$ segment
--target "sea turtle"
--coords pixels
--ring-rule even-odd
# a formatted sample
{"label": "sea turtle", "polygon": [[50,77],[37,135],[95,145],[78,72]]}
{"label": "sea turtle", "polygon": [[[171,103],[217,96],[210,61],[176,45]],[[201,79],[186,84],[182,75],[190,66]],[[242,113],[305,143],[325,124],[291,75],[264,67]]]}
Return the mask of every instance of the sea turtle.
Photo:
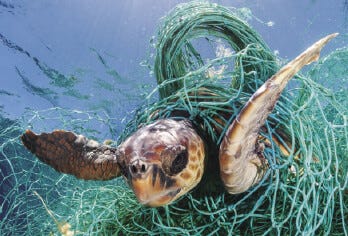
{"label": "sea turtle", "polygon": [[[24,146],[37,156],[40,160],[52,166],[56,171],[74,175],[78,178],[89,180],[108,180],[123,175],[133,190],[140,203],[153,207],[169,204],[192,189],[201,181],[205,166],[205,157],[208,150],[203,139],[189,120],[185,119],[179,120],[169,118],[161,119],[140,128],[117,147],[112,147],[95,141],[68,131],[58,130],[48,133],[36,134],[28,129],[21,137]],[[296,58],[282,68],[256,91],[242,109],[237,117],[228,128],[220,145],[218,153],[221,179],[229,194],[242,193],[260,181],[268,167],[267,161],[263,156],[263,148],[259,141],[259,132],[280,96],[288,81],[304,66],[318,59],[322,47],[337,34],[331,34],[318,41]]]}

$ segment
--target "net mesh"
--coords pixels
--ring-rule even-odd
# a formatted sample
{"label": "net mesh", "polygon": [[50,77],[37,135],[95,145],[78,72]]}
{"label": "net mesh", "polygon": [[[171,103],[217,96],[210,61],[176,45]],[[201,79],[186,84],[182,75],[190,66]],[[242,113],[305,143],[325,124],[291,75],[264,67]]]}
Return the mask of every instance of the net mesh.
{"label": "net mesh", "polygon": [[[260,184],[243,194],[233,196],[226,193],[217,178],[212,181],[204,178],[205,184],[169,206],[154,208],[141,206],[122,178],[106,181],[81,181],[67,175],[60,174],[33,158],[20,144],[19,136],[28,126],[38,132],[51,130],[51,126],[74,131],[101,141],[100,129],[106,137],[113,137],[115,123],[113,119],[104,114],[58,108],[41,111],[29,111],[16,121],[0,118],[0,201],[0,235],[30,234],[35,235],[61,234],[94,235],[150,234],[188,235],[197,234],[271,235],[322,234],[339,235],[348,234],[347,220],[348,216],[348,123],[348,85],[348,48],[342,48],[331,53],[309,69],[306,74],[295,77],[268,120],[262,135],[270,139],[273,134],[285,145],[289,147],[290,156],[283,156],[275,143],[265,150],[265,156],[271,166]],[[178,6],[163,19],[157,38],[156,53],[153,70],[159,85],[146,99],[115,144],[121,142],[141,124],[151,122],[155,119],[172,116],[184,116],[201,125],[208,141],[218,145],[222,134],[254,91],[279,68],[277,60],[257,33],[246,23],[238,18],[239,11],[225,8],[215,4],[191,2]],[[200,42],[196,39],[204,39],[214,50],[215,58],[206,61],[198,50]],[[286,133],[287,141],[279,132]]]}

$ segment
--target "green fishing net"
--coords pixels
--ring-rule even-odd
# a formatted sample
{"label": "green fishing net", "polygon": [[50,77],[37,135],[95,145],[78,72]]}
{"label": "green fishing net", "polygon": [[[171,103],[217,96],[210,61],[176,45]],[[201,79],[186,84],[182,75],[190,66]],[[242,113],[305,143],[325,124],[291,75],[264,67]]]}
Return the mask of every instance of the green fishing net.
{"label": "green fishing net", "polygon": [[[52,127],[71,130],[99,140],[105,137],[114,137],[115,120],[103,113],[54,108],[42,111],[29,111],[16,121],[0,118],[0,200],[0,235],[59,235],[64,231],[62,227],[71,226],[70,231],[77,235],[122,235],[126,234],[203,235],[299,235],[341,235],[348,234],[348,128],[348,48],[342,48],[331,53],[309,68],[305,74],[297,75],[282,96],[268,120],[261,134],[270,140],[272,135],[289,148],[290,155],[284,157],[275,143],[265,149],[265,156],[271,166],[261,182],[244,194],[230,195],[224,191],[218,176],[206,175],[196,190],[168,206],[155,208],[141,206],[122,178],[106,181],[82,181],[70,176],[61,174],[41,163],[24,149],[19,140],[19,136],[28,126],[37,132],[50,131]],[[226,129],[255,90],[280,68],[281,60],[277,59],[257,33],[239,17],[241,13],[238,9],[227,9],[216,4],[191,2],[178,6],[163,19],[158,32],[153,70],[158,82],[156,89],[148,95],[143,104],[135,113],[115,143],[117,145],[141,125],[163,117],[182,117],[190,119],[202,128],[206,141],[212,146],[218,145]],[[218,152],[209,154],[211,165],[217,167]]]}

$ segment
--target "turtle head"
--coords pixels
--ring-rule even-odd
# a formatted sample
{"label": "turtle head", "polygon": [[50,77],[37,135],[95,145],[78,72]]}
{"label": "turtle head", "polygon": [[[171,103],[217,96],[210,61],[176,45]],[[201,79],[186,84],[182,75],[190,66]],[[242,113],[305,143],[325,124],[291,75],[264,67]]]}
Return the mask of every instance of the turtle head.
{"label": "turtle head", "polygon": [[204,157],[205,155],[204,144],[202,140],[192,127],[190,121],[177,121],[170,119],[163,119],[141,128],[123,142],[118,148],[118,162],[122,173],[133,190],[140,203],[154,207],[169,204],[190,190],[198,184],[202,177],[204,169]]}

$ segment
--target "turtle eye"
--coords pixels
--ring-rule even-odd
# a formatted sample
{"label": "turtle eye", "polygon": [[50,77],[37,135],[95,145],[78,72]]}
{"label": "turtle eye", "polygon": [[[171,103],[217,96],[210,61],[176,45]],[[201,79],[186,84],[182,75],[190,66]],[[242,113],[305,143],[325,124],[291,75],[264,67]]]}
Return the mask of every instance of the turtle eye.
{"label": "turtle eye", "polygon": [[176,175],[182,171],[186,166],[188,162],[188,154],[187,150],[184,146],[180,145],[175,145],[177,146],[172,146],[168,147],[161,155],[162,157],[162,166],[164,171],[169,175]]}
{"label": "turtle eye", "polygon": [[182,153],[177,154],[171,165],[170,169],[170,173],[173,175],[175,175],[181,172],[186,166],[188,162],[188,154],[186,149],[181,152]]}

